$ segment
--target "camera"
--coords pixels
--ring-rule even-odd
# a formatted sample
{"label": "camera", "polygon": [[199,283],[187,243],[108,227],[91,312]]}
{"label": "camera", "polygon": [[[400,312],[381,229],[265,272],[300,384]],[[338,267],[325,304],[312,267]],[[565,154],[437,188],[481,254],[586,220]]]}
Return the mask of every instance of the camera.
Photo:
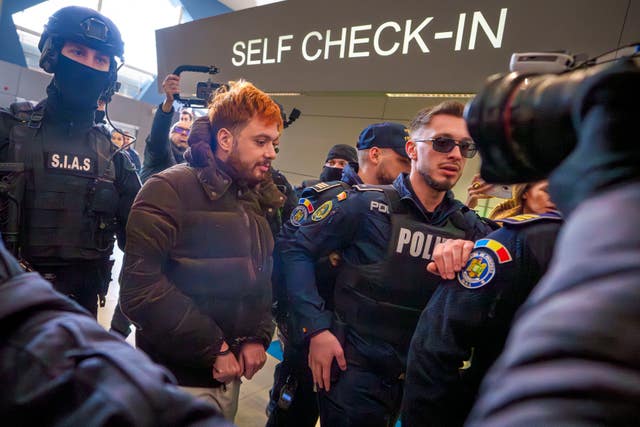
{"label": "camera", "polygon": [[[221,86],[224,85],[212,81],[210,76],[207,81],[197,82],[195,97],[190,97],[182,96],[179,94],[174,95],[175,100],[182,103],[186,107],[199,107],[206,108],[213,92]],[[185,72],[189,72],[207,74],[211,76],[219,73],[219,69],[214,66],[181,65],[174,70],[173,74],[180,76],[181,73]]]}
{"label": "camera", "polygon": [[[571,153],[577,143],[580,115],[596,103],[610,107],[621,108],[638,102],[629,89],[636,88],[640,69],[634,58],[638,55],[637,44],[629,56],[613,60],[597,61],[601,56],[578,64],[563,54],[553,53],[515,54],[511,62],[513,68],[521,70],[507,74],[491,76],[478,94],[467,106],[464,114],[470,133],[477,145],[482,158],[481,175],[487,182],[508,184],[544,179]],[[557,74],[542,74],[533,72],[535,68],[545,70],[567,68]]]}
{"label": "camera", "polygon": [[198,82],[196,88],[196,98],[203,101],[208,102],[210,99],[213,92],[221,86],[221,84],[213,82],[209,80],[205,82]]}

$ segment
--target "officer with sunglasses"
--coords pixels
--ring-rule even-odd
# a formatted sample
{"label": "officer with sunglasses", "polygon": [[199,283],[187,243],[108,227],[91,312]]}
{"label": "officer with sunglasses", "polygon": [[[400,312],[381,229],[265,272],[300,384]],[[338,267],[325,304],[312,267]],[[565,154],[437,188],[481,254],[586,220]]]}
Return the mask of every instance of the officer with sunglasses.
{"label": "officer with sunglasses", "polygon": [[[451,189],[461,176],[467,158],[474,157],[476,150],[462,115],[463,105],[456,102],[446,102],[420,112],[411,124],[405,148],[412,164],[409,174],[400,174],[390,186],[359,185],[309,212],[310,220],[298,228],[281,252],[290,302],[292,322],[309,345],[309,365],[319,393],[320,418],[322,426],[393,426],[399,414],[409,343],[421,312],[438,284],[438,279],[426,271],[434,246],[444,240],[462,238],[475,240],[489,233],[492,227],[454,198]],[[342,254],[342,264],[335,285],[333,310],[329,310],[318,293],[314,271],[314,259],[337,250]]]}
{"label": "officer with sunglasses", "polygon": [[111,277],[111,256],[116,233],[120,247],[124,248],[126,223],[131,206],[140,186],[134,167],[126,155],[114,146],[107,135],[94,122],[99,98],[110,99],[117,87],[118,58],[123,61],[124,45],[117,27],[111,20],[92,9],[72,6],[58,10],[49,18],[38,44],[41,55],[39,65],[54,76],[47,88],[47,98],[34,107],[27,103],[16,103],[0,113],[0,159],[3,170],[9,165],[20,165],[22,172],[14,175],[24,179],[24,191],[17,191],[9,205],[19,205],[20,235],[16,238],[9,233],[4,236],[12,239],[17,253],[55,286],[57,290],[73,298],[95,316],[99,302],[102,307]]}

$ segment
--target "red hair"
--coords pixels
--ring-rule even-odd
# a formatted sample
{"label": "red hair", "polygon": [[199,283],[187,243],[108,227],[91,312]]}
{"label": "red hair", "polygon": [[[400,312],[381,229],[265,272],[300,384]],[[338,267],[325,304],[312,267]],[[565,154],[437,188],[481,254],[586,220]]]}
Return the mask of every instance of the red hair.
{"label": "red hair", "polygon": [[276,123],[279,132],[284,127],[279,106],[265,93],[257,88],[252,83],[242,80],[229,82],[228,88],[223,85],[216,91],[209,105],[209,119],[211,124],[212,138],[213,143],[219,130],[225,128],[233,132],[241,130],[253,117],[257,117],[269,124]]}

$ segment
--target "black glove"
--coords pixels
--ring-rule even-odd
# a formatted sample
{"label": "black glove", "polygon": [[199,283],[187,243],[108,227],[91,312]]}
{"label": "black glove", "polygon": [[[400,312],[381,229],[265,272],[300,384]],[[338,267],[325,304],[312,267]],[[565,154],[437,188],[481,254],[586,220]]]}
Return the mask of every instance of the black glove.
{"label": "black glove", "polygon": [[562,212],[567,216],[583,201],[609,188],[636,180],[640,180],[640,145],[637,140],[637,128],[640,121],[640,104],[637,99],[640,94],[640,69],[629,60],[617,64],[585,80],[578,90],[574,109],[573,122],[578,135],[578,144],[571,154],[554,170],[549,179],[549,189],[552,198]]}

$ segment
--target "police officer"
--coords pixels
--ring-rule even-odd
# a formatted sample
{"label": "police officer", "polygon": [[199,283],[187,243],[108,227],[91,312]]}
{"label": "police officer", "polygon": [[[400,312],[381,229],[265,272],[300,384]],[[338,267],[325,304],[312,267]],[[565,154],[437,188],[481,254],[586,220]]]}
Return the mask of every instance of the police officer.
{"label": "police officer", "polygon": [[358,163],[357,153],[354,147],[344,144],[336,144],[329,149],[324,165],[318,179],[312,179],[304,180],[299,187],[294,188],[299,197],[305,189],[321,182],[340,181],[344,167],[350,164],[354,165]]}
{"label": "police officer", "polygon": [[[399,413],[406,357],[410,339],[421,312],[438,283],[425,272],[434,244],[446,239],[463,237],[476,239],[489,233],[492,228],[453,197],[451,189],[459,179],[467,159],[475,155],[476,150],[462,115],[463,105],[456,102],[446,102],[432,108],[420,111],[410,126],[410,139],[405,146],[411,161],[411,173],[398,176],[391,186],[357,186],[344,197],[337,197],[316,207],[311,215],[311,221],[299,227],[283,252],[287,290],[291,303],[293,322],[309,344],[309,365],[319,392],[320,419],[323,426],[392,426]],[[341,252],[342,262],[335,286],[334,309],[330,311],[319,296],[314,277],[314,259],[335,250]]]}
{"label": "police officer", "polygon": [[[365,183],[370,184],[391,184],[400,173],[408,172],[410,168],[410,161],[404,146],[409,137],[406,127],[398,123],[385,122],[370,125],[360,133],[356,147],[358,163],[348,162],[342,169],[342,181],[322,182],[304,190],[299,204],[292,212],[290,221],[285,224],[282,241],[292,236],[300,225],[311,221],[311,212],[317,207],[339,195],[343,197],[351,186]],[[308,367],[308,353],[303,340],[296,327],[289,327],[286,290],[282,278],[278,276],[274,281],[274,294],[277,299],[276,319],[279,325],[280,337],[284,345],[283,361],[277,365],[274,374],[274,386],[270,393],[271,398],[267,410],[269,414],[268,426],[315,426],[318,416],[318,410],[316,394],[313,389],[313,379]],[[316,260],[316,282],[318,286],[318,304],[326,303],[328,308],[333,307],[332,298],[333,286],[339,262],[339,254],[333,253]],[[282,269],[280,254],[283,245],[277,245],[274,258],[277,272]]]}
{"label": "police officer", "polygon": [[[519,210],[524,214],[502,219],[503,227],[475,243],[465,265],[453,280],[443,281],[437,288],[421,316],[410,346],[402,410],[402,426],[451,426],[462,425],[470,410],[482,379],[489,368],[501,353],[515,313],[548,268],[562,220],[548,194],[546,181],[516,185],[512,192],[520,198],[509,200],[513,210]],[[444,245],[459,243],[451,241]]]}
{"label": "police officer", "polygon": [[102,306],[111,274],[110,256],[114,243],[114,234],[118,234],[118,243],[124,248],[124,233],[129,210],[140,185],[134,167],[124,154],[112,145],[107,135],[94,125],[94,117],[99,97],[108,99],[116,88],[117,68],[116,57],[123,58],[123,43],[118,30],[111,20],[91,9],[73,6],[62,8],[50,17],[38,45],[41,52],[40,67],[55,75],[47,88],[47,98],[34,107],[16,103],[0,114],[0,160],[24,164],[26,187],[23,196],[19,255],[53,284],[57,290],[75,299],[96,316],[98,295]]}

